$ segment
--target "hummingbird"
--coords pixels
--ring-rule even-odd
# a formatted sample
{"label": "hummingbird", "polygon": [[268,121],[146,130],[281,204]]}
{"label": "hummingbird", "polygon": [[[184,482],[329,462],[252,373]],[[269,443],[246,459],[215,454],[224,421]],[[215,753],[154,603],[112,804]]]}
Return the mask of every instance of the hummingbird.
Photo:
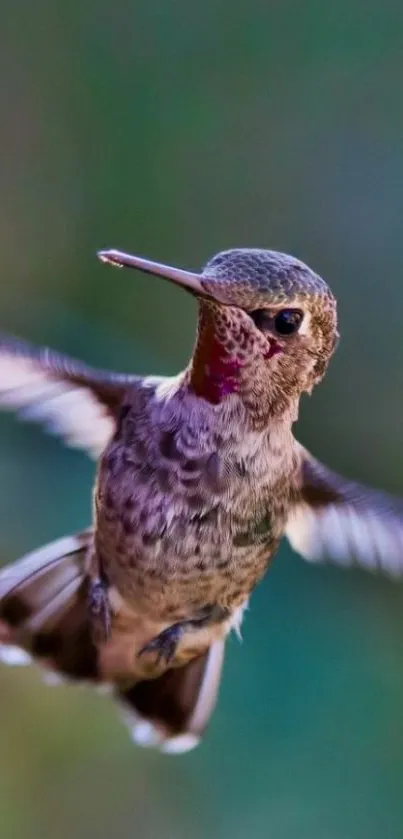
{"label": "hummingbird", "polygon": [[101,261],[120,267],[136,269],[178,284],[198,301],[198,323],[194,351],[185,369],[174,377],[126,375],[96,370],[48,348],[36,348],[14,337],[0,336],[0,407],[15,410],[22,419],[40,422],[71,445],[86,450],[97,462],[91,527],[34,551],[0,571],[0,655],[8,664],[37,661],[51,678],[60,677],[108,690],[118,703],[135,742],[171,753],[185,752],[199,744],[217,700],[226,640],[232,629],[238,632],[251,594],[267,570],[284,536],[308,562],[328,561],[382,571],[395,578],[403,574],[403,502],[342,477],[320,462],[293,435],[300,399],[322,379],[338,342],[336,301],[327,283],[304,263],[287,254],[261,249],[233,249],[216,254],[198,274],[114,250],[99,251]]}

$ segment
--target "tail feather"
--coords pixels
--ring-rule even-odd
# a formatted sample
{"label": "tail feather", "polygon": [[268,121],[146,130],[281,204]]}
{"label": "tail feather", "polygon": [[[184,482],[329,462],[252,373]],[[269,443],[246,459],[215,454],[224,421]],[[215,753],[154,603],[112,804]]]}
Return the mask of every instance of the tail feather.
{"label": "tail feather", "polygon": [[169,670],[156,679],[140,681],[130,688],[119,692],[117,697],[123,705],[125,719],[129,726],[134,741],[143,746],[156,746],[166,753],[182,753],[197,746],[216,704],[217,696],[221,675],[224,651],[224,641],[220,640],[214,642],[205,654],[192,660],[184,666]]}
{"label": "tail feather", "polygon": [[87,531],[81,534],[63,538],[30,553],[17,562],[3,568],[0,573],[0,618],[13,627],[21,627],[28,618],[59,594],[71,583],[82,578],[84,571],[84,561],[91,534]]}
{"label": "tail feather", "polygon": [[[101,684],[105,679],[97,646],[94,642],[88,611],[88,582],[85,571],[85,560],[92,538],[92,531],[88,531],[61,539],[30,554],[0,571],[0,659],[8,664],[27,664],[32,658],[45,667],[51,678],[55,674],[72,679]],[[139,744],[146,746],[154,745],[166,752],[184,752],[197,745],[215,706],[223,661],[224,642],[219,640],[214,642],[206,653],[190,661],[184,666],[168,670],[156,678],[115,685],[115,696],[130,727],[133,739]],[[121,643],[128,643],[126,635]]]}
{"label": "tail feather", "polygon": [[92,640],[87,608],[87,582],[85,576],[85,558],[91,539],[91,530],[80,534],[60,539],[27,555],[18,562],[3,569],[0,573],[0,657],[8,663],[14,662],[21,663],[25,658],[14,651],[18,647],[31,656],[39,658],[43,664],[71,678],[98,680],[97,650]]}

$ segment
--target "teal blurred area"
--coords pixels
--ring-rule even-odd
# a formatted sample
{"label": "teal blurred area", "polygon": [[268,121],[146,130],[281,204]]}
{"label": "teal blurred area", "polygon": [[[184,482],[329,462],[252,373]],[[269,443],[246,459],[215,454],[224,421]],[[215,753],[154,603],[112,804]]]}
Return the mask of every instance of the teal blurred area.
{"label": "teal blurred area", "polygon": [[[107,269],[94,259],[97,248],[113,246],[196,270],[215,251],[233,246],[262,246],[295,253],[324,276],[338,295],[342,342],[323,385],[302,407],[298,437],[333,468],[403,495],[402,200],[403,166],[403,8],[400,2],[257,0],[98,1],[18,0],[3,4],[1,17],[0,328],[113,369],[168,373],[178,370],[191,353],[196,313],[193,300],[154,278]],[[329,568],[309,568],[284,545],[273,568],[253,598],[241,645],[231,638],[219,705],[202,748],[179,759],[134,749],[108,700],[81,689],[46,687],[36,671],[0,669],[0,831],[3,838],[120,839],[174,839],[400,839],[403,833],[403,590],[383,580]],[[88,525],[93,465],[34,428],[0,417],[0,556],[4,563],[53,538]]]}

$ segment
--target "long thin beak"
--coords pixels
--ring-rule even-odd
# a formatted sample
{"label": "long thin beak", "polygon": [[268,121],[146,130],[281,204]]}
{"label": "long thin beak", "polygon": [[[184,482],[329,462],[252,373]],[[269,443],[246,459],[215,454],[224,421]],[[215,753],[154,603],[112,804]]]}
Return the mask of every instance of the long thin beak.
{"label": "long thin beak", "polygon": [[97,253],[99,259],[103,262],[111,264],[117,267],[127,267],[137,269],[144,272],[165,278],[185,288],[197,295],[206,295],[206,291],[203,287],[200,276],[196,274],[180,269],[155,262],[133,255],[128,254],[117,250],[104,250]]}

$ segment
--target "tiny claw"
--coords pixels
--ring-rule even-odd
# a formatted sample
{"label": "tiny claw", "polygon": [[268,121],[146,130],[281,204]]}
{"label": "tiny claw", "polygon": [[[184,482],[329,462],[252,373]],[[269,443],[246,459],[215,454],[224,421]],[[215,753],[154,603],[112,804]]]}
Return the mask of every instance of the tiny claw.
{"label": "tiny claw", "polygon": [[140,657],[146,654],[156,652],[157,654],[157,664],[162,662],[169,664],[173,659],[175,655],[179,641],[184,631],[182,624],[174,624],[174,625],[165,630],[148,643],[139,651],[138,656]]}
{"label": "tiny claw", "polygon": [[95,640],[100,643],[105,643],[110,636],[111,628],[111,622],[109,601],[107,587],[100,579],[96,580],[90,580],[88,588],[88,600],[89,608],[92,620],[92,627],[94,634]]}
{"label": "tiny claw", "polygon": [[173,624],[154,638],[139,651],[138,656],[154,652],[157,652],[157,664],[163,661],[167,664],[171,663],[174,658],[180,641],[185,631],[193,632],[210,623],[220,623],[229,617],[228,610],[216,605],[208,605],[201,609],[198,617]]}

